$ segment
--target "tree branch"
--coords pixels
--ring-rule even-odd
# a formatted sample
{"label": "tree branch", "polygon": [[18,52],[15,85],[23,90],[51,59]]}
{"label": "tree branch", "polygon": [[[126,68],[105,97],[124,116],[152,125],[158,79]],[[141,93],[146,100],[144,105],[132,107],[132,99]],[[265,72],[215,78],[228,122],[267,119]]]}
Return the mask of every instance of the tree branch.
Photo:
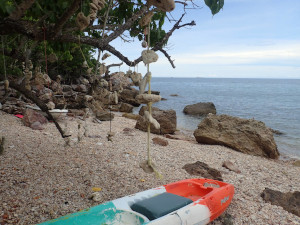
{"label": "tree branch", "polygon": [[144,6],[136,13],[122,25],[121,25],[111,34],[106,38],[103,41],[103,46],[107,45],[109,43],[113,40],[120,36],[124,31],[129,29],[137,19],[143,15],[146,12],[147,8],[148,7]]}
{"label": "tree branch", "polygon": [[114,48],[114,47],[110,45],[106,45],[103,50],[107,50],[108,51],[114,55],[129,66],[134,66],[138,64],[138,63],[142,61],[142,57],[141,56],[135,60],[133,61],[131,61],[125,56],[120,52]]}
{"label": "tree branch", "polygon": [[[4,49],[4,55],[12,58],[16,59],[21,62],[25,61],[25,57],[22,54],[18,49],[13,49],[10,51],[6,49]],[[0,52],[3,52],[3,49],[0,49]]]}
{"label": "tree branch", "polygon": [[173,59],[172,61],[170,56],[164,49],[160,48],[158,50],[162,52],[169,61],[171,65],[174,69],[176,68],[174,64],[174,60]]}
{"label": "tree branch", "polygon": [[54,37],[59,33],[64,25],[71,16],[76,12],[79,7],[80,1],[82,0],[74,0],[70,7],[67,9],[55,25],[54,30],[53,28],[53,33],[51,35]]}
{"label": "tree branch", "polygon": [[12,12],[9,16],[9,18],[13,20],[17,20],[23,17],[23,16],[28,9],[31,8],[32,4],[36,1],[34,0],[24,0],[24,1],[20,3],[22,4],[17,5],[15,11]]}
{"label": "tree branch", "polygon": [[62,129],[55,119],[53,117],[48,110],[48,108],[45,103],[44,103],[30,91],[26,89],[20,85],[19,85],[15,82],[14,81],[10,81],[10,87],[16,90],[21,93],[27,98],[33,101],[41,110],[47,114],[50,120],[52,120],[60,133],[63,139],[64,138],[71,136],[69,135],[65,135]]}

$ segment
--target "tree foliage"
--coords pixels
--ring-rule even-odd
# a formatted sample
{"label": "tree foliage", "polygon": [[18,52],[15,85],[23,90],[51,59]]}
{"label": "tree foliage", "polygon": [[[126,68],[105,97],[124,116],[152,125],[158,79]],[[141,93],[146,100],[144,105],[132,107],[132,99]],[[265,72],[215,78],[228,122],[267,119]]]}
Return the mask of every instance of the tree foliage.
{"label": "tree foliage", "polygon": [[[169,38],[175,30],[188,25],[196,25],[193,22],[181,25],[182,17],[178,20],[174,22],[174,27],[169,32],[165,31],[163,26],[168,13],[157,10],[155,7],[146,7],[146,2],[141,0],[107,0],[105,7],[97,11],[97,19],[91,20],[87,28],[81,32],[76,25],[76,16],[79,12],[83,12],[85,16],[89,15],[92,1],[82,0],[62,0],[54,1],[28,0],[0,0],[0,34],[4,40],[3,49],[0,47],[5,54],[8,67],[8,73],[16,75],[21,74],[21,63],[30,59],[35,65],[41,66],[44,71],[48,70],[50,75],[58,73],[64,76],[79,76],[81,72],[80,68],[85,57],[89,67],[94,67],[97,62],[93,57],[97,49],[101,51],[108,51],[127,64],[133,66],[141,61],[141,57],[131,61],[124,55],[120,49],[115,49],[110,43],[119,37],[128,42],[128,37],[123,34],[128,34],[131,38],[136,38],[141,41],[145,39],[147,34],[144,27],[140,25],[139,21],[147,12],[152,11],[154,12],[150,25],[151,29],[151,46],[153,50],[163,52],[172,64],[172,61],[166,51],[163,49],[167,43]],[[213,15],[217,13],[224,6],[224,0],[204,0],[206,5],[210,8]],[[54,53],[59,60],[56,62],[48,62],[46,57]],[[109,10],[108,20],[104,24],[105,18],[105,14]],[[3,74],[3,63],[0,66],[0,73]],[[185,7],[189,2],[183,1]]]}

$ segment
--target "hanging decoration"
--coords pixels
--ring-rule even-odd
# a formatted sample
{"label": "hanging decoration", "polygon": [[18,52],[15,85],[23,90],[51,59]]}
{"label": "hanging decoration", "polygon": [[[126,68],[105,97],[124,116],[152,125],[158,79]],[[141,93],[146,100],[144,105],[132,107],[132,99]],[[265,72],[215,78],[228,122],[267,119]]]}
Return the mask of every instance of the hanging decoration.
{"label": "hanging decoration", "polygon": [[4,80],[5,92],[8,92],[9,84],[9,82],[7,78],[6,69],[5,57],[4,50],[4,45],[3,36],[1,36],[2,44],[3,63],[4,67],[3,66],[4,70]]}
{"label": "hanging decoration", "polygon": [[[144,120],[148,123],[147,128],[147,152],[148,158],[146,162],[140,163],[140,167],[141,166],[145,172],[154,172],[158,178],[162,178],[162,175],[156,170],[155,166],[152,161],[151,157],[150,142],[150,135],[151,123],[155,129],[160,129],[160,125],[158,121],[152,116],[152,103],[157,102],[161,100],[161,96],[157,95],[151,94],[151,80],[152,76],[149,67],[150,63],[156,62],[158,59],[158,55],[154,51],[149,49],[150,43],[150,27],[151,18],[150,14],[148,15],[150,19],[142,19],[143,23],[144,20],[148,22],[148,29],[145,29],[145,33],[148,37],[147,43],[143,42],[143,46],[147,46],[147,50],[142,51],[142,58],[144,63],[147,67],[147,72],[143,79],[140,79],[139,84],[139,95],[136,96],[136,100],[143,104],[147,104],[147,110],[144,111]],[[145,95],[145,89],[148,83],[148,91]]]}
{"label": "hanging decoration", "polygon": [[139,23],[141,27],[145,27],[150,23],[152,18],[154,14],[151,10],[150,12],[146,13],[145,16],[140,19]]}
{"label": "hanging decoration", "polygon": [[156,51],[150,50],[149,49],[147,50],[142,51],[142,59],[145,65],[148,64],[155,62],[158,60],[158,55],[154,52]]}
{"label": "hanging decoration", "polygon": [[104,60],[111,56],[109,53],[105,53],[102,57],[101,59]]}
{"label": "hanging decoration", "polygon": [[76,19],[76,23],[80,30],[81,31],[82,31],[86,28],[87,28],[90,22],[90,18],[89,16],[87,17],[82,13],[84,12],[79,12],[77,15]]}
{"label": "hanging decoration", "polygon": [[174,0],[148,0],[147,3],[148,7],[152,6],[152,5],[159,9],[161,11],[165,12],[169,12],[175,9],[175,4]]}

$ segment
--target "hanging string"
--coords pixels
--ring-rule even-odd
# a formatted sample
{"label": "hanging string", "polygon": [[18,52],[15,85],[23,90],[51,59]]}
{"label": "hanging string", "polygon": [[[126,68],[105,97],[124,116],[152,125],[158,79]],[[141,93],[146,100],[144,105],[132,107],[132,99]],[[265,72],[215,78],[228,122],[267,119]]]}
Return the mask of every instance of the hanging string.
{"label": "hanging string", "polygon": [[[83,57],[85,62],[87,62],[83,52],[81,48],[81,43],[80,39],[81,39],[80,35],[78,35],[79,43],[79,48],[81,53]],[[88,63],[87,66],[89,69]]]}
{"label": "hanging string", "polygon": [[46,29],[47,28],[43,27],[44,35],[44,43],[45,57],[46,72],[48,74],[47,60],[47,56],[46,41]]}
{"label": "hanging string", "polygon": [[[150,167],[151,163],[150,146],[150,123],[148,123],[147,132],[147,146],[148,160],[148,164]],[[148,43],[147,50],[149,50],[150,42],[150,23],[149,21],[148,28]],[[151,117],[152,114],[152,109],[151,111],[152,103],[153,102],[149,102],[148,105],[148,110]],[[151,94],[151,89],[150,78],[148,81],[148,94]],[[149,66],[149,62],[147,65],[147,73],[151,72],[150,71]]]}
{"label": "hanging string", "polygon": [[3,80],[7,80],[6,69],[5,55],[4,50],[4,45],[3,36],[1,36],[2,44],[2,49],[3,57],[4,71],[4,77],[5,79]]}

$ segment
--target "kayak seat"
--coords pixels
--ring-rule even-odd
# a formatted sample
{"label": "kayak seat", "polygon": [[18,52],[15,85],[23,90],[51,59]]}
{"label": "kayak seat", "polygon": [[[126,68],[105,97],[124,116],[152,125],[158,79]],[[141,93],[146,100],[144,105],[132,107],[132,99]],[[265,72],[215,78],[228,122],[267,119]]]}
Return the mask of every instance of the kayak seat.
{"label": "kayak seat", "polygon": [[131,209],[145,216],[150,220],[153,220],[163,216],[172,212],[189,204],[193,202],[193,201],[187,198],[181,196],[166,192],[153,197],[136,202],[131,206]]}

